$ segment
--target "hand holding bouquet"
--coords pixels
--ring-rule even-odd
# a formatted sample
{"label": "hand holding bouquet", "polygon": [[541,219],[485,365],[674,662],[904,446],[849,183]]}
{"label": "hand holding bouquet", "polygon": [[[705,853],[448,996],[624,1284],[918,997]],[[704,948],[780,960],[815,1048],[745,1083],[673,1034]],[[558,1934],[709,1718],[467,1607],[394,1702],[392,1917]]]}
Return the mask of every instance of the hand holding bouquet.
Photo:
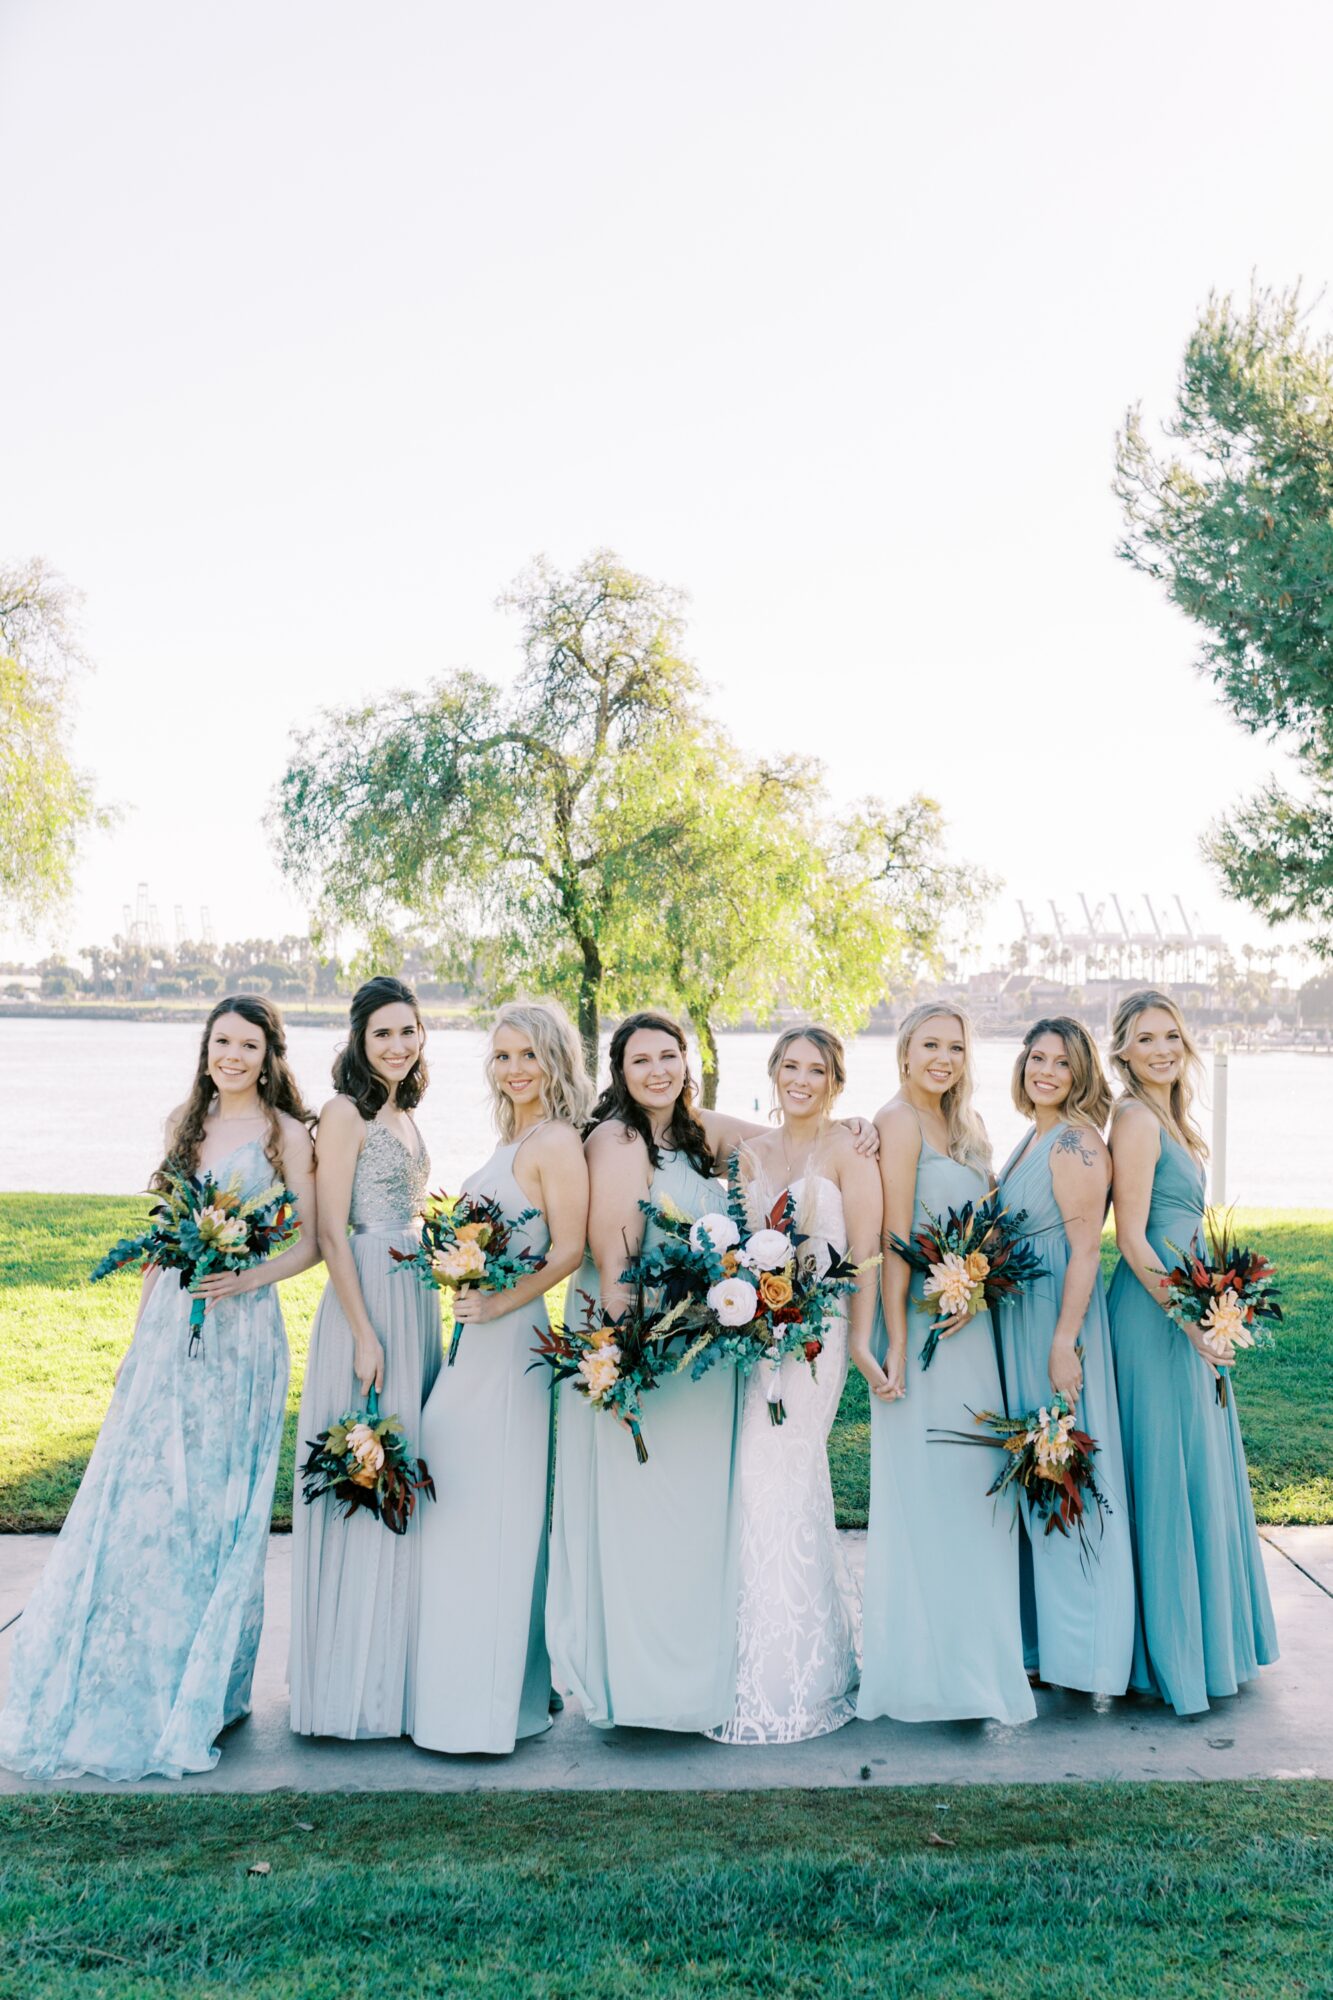
{"label": "hand holding bouquet", "polygon": [[1181,1327],[1198,1335],[1200,1346],[1217,1371],[1217,1400],[1224,1408],[1228,1400],[1227,1375],[1238,1349],[1273,1345],[1270,1322],[1283,1320],[1274,1267],[1260,1254],[1235,1244],[1231,1209],[1222,1214],[1210,1209],[1204,1220],[1206,1256],[1182,1250],[1168,1240],[1168,1247],[1182,1262],[1165,1274],[1164,1311]]}
{"label": "hand holding bouquet", "polygon": [[1099,1516],[1112,1510],[1097,1485],[1094,1464],[1098,1444],[1089,1434],[1074,1427],[1073,1410],[1063,1395],[1054,1394],[1049,1405],[1016,1418],[989,1411],[974,1413],[974,1421],[990,1435],[932,1429],[931,1440],[1003,1448],[1008,1458],[987,1490],[988,1496],[1012,1492],[1016,1503],[1026,1497],[1031,1519],[1044,1520],[1044,1534],[1077,1532],[1084,1556],[1090,1552],[1084,1517],[1088,1500],[1097,1505]]}
{"label": "hand holding bouquet", "polygon": [[961,1314],[969,1318],[1047,1274],[1029,1238],[1022,1233],[1027,1211],[1010,1212],[1001,1205],[997,1189],[980,1201],[949,1212],[942,1218],[927,1211],[927,1225],[906,1240],[890,1234],[891,1247],[913,1271],[924,1275],[927,1283],[918,1309],[932,1313],[934,1319],[918,1357],[923,1370],[931,1365],[945,1323]]}
{"label": "hand holding bouquet", "polygon": [[[422,1283],[437,1290],[461,1289],[474,1284],[483,1290],[498,1292],[512,1288],[523,1277],[540,1268],[544,1258],[540,1253],[512,1248],[512,1230],[538,1217],[538,1209],[526,1209],[511,1223],[495,1200],[479,1194],[463,1194],[453,1199],[441,1194],[429,1196],[420,1241],[414,1252],[389,1251],[398,1268],[412,1267]],[[463,1327],[455,1322],[446,1365],[454,1366]]]}
{"label": "hand holding bouquet", "polygon": [[611,1412],[630,1430],[639,1464],[647,1463],[648,1454],[642,1433],[642,1397],[657,1385],[663,1372],[665,1345],[678,1330],[679,1306],[656,1318],[647,1311],[643,1286],[638,1284],[632,1303],[619,1315],[606,1315],[588,1293],[582,1293],[584,1325],[539,1331],[535,1365],[550,1365],[556,1385],[569,1379],[594,1408]]}
{"label": "hand holding bouquet", "polygon": [[[119,1240],[91,1271],[93,1283],[130,1264],[180,1270],[189,1289],[214,1272],[247,1270],[296,1240],[299,1230],[293,1194],[279,1181],[252,1197],[244,1198],[239,1177],[221,1187],[212,1174],[187,1175],[166,1169],[167,1191],[154,1197],[151,1227],[140,1236]],[[202,1330],[208,1301],[198,1296],[191,1303],[189,1355],[202,1354]]]}
{"label": "hand holding bouquet", "polygon": [[302,1469],[304,1502],[308,1505],[329,1492],[342,1505],[345,1518],[364,1507],[397,1536],[405,1533],[419,1493],[433,1500],[437,1493],[425,1461],[410,1457],[399,1417],[380,1417],[378,1395],[372,1387],[364,1413],[348,1412],[310,1441],[310,1456]]}

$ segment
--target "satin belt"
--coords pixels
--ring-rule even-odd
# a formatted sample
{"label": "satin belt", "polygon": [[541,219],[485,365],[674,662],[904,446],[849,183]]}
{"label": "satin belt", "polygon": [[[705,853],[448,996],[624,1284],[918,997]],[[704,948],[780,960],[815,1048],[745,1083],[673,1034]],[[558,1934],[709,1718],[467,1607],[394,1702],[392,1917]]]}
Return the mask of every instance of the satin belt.
{"label": "satin belt", "polygon": [[420,1234],[420,1218],[413,1217],[404,1223],[374,1226],[363,1224],[350,1225],[351,1234],[355,1236],[395,1236],[405,1234]]}

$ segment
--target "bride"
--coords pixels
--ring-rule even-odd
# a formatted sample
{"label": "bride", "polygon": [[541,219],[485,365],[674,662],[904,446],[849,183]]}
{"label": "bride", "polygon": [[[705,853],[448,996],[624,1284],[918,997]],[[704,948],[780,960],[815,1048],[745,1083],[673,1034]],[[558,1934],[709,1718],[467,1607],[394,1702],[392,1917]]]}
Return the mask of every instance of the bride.
{"label": "bride", "polygon": [[[740,1442],[740,1589],[737,1703],[731,1719],[706,1734],[732,1744],[790,1743],[830,1733],[852,1718],[857,1680],[857,1606],[838,1545],[826,1446],[848,1371],[848,1330],[845,1306],[827,1327],[815,1370],[796,1357],[780,1364],[785,1422],[773,1425],[767,1407],[775,1388],[773,1364],[761,1363],[746,1383]],[[747,1143],[740,1157],[751,1222],[760,1228],[784,1191],[791,1194],[797,1231],[824,1264],[848,1248],[857,1264],[874,1259],[881,1227],[881,1184],[873,1161],[857,1155],[851,1134],[828,1115],[846,1079],[842,1043],[824,1026],[802,1026],[782,1033],[767,1062],[782,1123],[777,1130]],[[876,1296],[875,1272],[870,1269],[850,1299],[853,1326],[868,1333]]]}

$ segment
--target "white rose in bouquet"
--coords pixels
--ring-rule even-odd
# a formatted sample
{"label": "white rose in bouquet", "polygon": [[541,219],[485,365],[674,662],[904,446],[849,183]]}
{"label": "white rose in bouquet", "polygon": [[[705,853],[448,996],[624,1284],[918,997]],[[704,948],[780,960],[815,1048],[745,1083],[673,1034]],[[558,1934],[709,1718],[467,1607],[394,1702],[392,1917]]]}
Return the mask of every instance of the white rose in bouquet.
{"label": "white rose in bouquet", "polygon": [[740,1255],[741,1260],[757,1270],[770,1271],[779,1269],[789,1261],[794,1253],[792,1241],[784,1232],[771,1229],[758,1230],[749,1237]]}
{"label": "white rose in bouquet", "polygon": [[758,1295],[755,1287],[745,1279],[733,1277],[712,1286],[706,1294],[706,1303],[723,1326],[733,1328],[748,1324],[755,1316],[758,1303]]}
{"label": "white rose in bouquet", "polygon": [[710,1212],[700,1217],[690,1229],[689,1238],[690,1247],[697,1252],[703,1250],[705,1236],[714,1251],[720,1254],[737,1245],[739,1241],[739,1229],[728,1214],[720,1212]]}

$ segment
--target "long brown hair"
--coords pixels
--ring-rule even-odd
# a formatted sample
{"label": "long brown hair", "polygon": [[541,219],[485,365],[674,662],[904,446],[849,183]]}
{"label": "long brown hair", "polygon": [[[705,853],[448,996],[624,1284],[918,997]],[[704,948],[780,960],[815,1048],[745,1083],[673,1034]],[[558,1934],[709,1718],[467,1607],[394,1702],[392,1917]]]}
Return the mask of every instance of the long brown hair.
{"label": "long brown hair", "polygon": [[166,1192],[168,1172],[189,1175],[195,1173],[207,1118],[218,1095],[209,1071],[208,1054],[212,1028],[223,1015],[234,1013],[264,1034],[265,1054],[257,1089],[269,1125],[264,1144],[265,1156],[277,1179],[284,1178],[280,1114],[285,1113],[310,1128],[313,1123],[287,1061],[286,1033],[279,1009],[267,999],[253,995],[235,995],[222,998],[210,1012],[203,1030],[193,1083],[168,1153],[150,1180],[150,1191]]}
{"label": "long brown hair", "polygon": [[1038,1019],[1026,1032],[1013,1072],[1012,1099],[1016,1109],[1029,1119],[1035,1116],[1035,1106],[1026,1088],[1025,1065],[1035,1042],[1045,1034],[1052,1034],[1062,1041],[1071,1079],[1070,1091],[1059,1109],[1059,1115],[1070,1123],[1087,1125],[1103,1133],[1111,1110],[1111,1093],[1096,1046],[1085,1025],[1073,1017],[1057,1016]]}
{"label": "long brown hair", "polygon": [[[378,975],[363,983],[354,994],[349,1009],[349,1040],[335,1057],[331,1075],[335,1091],[352,1099],[365,1122],[372,1122],[389,1097],[389,1086],[373,1070],[366,1055],[365,1037],[372,1014],[387,1005],[402,1004],[412,1008],[424,1044],[425,1032],[416,995],[404,982],[390,975]],[[398,1083],[395,1095],[396,1108],[409,1112],[420,1102],[429,1080],[423,1047],[415,1062]]]}
{"label": "long brown hair", "polygon": [[[595,1103],[587,1130],[614,1118],[642,1137],[654,1170],[660,1165],[661,1156],[647,1112],[631,1095],[623,1075],[626,1046],[634,1034],[644,1030],[664,1033],[674,1039],[683,1056],[687,1056],[687,1040],[679,1023],[665,1014],[647,1009],[625,1018],[613,1034],[610,1046],[610,1081]],[[684,1155],[700,1174],[711,1179],[717,1170],[705,1132],[695,1110],[696,1087],[687,1065],[683,1089],[675,1101],[665,1136],[666,1148]]]}

